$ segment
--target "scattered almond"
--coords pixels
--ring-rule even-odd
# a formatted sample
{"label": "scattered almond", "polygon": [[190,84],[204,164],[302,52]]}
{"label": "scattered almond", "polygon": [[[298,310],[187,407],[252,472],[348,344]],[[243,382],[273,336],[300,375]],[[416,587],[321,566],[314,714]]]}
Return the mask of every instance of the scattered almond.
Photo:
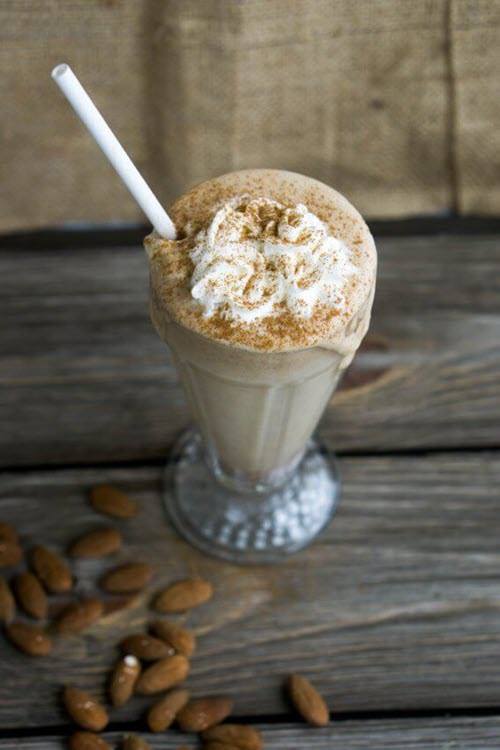
{"label": "scattered almond", "polygon": [[14,543],[19,543],[19,537],[17,532],[15,528],[9,524],[5,522],[0,522],[0,540],[13,542]]}
{"label": "scattered almond", "polygon": [[25,612],[32,617],[36,619],[42,619],[46,618],[48,610],[48,603],[46,594],[37,577],[32,572],[23,572],[16,578],[14,583],[16,595],[19,603]]}
{"label": "scattered almond", "polygon": [[184,689],[178,689],[172,691],[151,706],[147,715],[147,722],[150,730],[155,733],[163,731],[170,727],[179,712],[187,703],[189,699],[189,692]]}
{"label": "scattered almond", "polygon": [[152,624],[151,629],[156,635],[170,645],[178,653],[182,654],[187,657],[191,657],[194,652],[196,644],[195,635],[188,630],[172,622],[158,620]]}
{"label": "scattered almond", "polygon": [[153,606],[156,611],[163,613],[170,613],[183,612],[187,610],[198,606],[210,600],[213,594],[213,587],[211,583],[200,578],[180,580],[157,594]]}
{"label": "scattered almond", "polygon": [[112,746],[98,735],[91,732],[79,731],[73,734],[69,739],[69,750],[112,750]]}
{"label": "scattered almond", "polygon": [[124,653],[133,655],[138,658],[145,661],[153,661],[174,655],[175,651],[171,646],[161,639],[145,634],[134,634],[123,639],[120,646]]}
{"label": "scattered almond", "polygon": [[156,662],[146,669],[142,674],[136,684],[136,692],[145,695],[157,693],[170,688],[186,679],[189,672],[189,662],[183,655],[175,655]]}
{"label": "scattered almond", "polygon": [[75,723],[85,729],[96,732],[102,731],[107,725],[109,720],[108,715],[104,707],[88,693],[79,689],[72,687],[65,687],[63,697],[64,704],[68,713]]}
{"label": "scattered almond", "polygon": [[136,683],[141,671],[141,666],[137,658],[132,655],[127,655],[118,661],[112,673],[109,686],[109,694],[112,705],[116,707],[124,705],[133,694]]}
{"label": "scattered almond", "polygon": [[287,690],[293,704],[300,715],[311,725],[320,727],[328,725],[329,719],[329,715],[328,708],[323,698],[313,686],[309,680],[297,674],[291,674],[287,681]]}
{"label": "scattered almond", "polygon": [[188,732],[201,732],[212,727],[221,722],[230,714],[233,706],[233,701],[226,697],[208,697],[191,700],[177,715],[177,722],[182,730]]}
{"label": "scattered almond", "polygon": [[65,561],[56,553],[43,546],[36,546],[32,552],[32,563],[35,573],[49,592],[56,593],[68,592],[72,587],[73,582],[71,572]]}
{"label": "scattered almond", "polygon": [[112,517],[121,518],[130,518],[136,516],[138,511],[137,504],[127,495],[113,486],[104,484],[96,487],[91,490],[90,497],[90,501],[94,509],[99,512]]}
{"label": "scattered almond", "polygon": [[253,727],[244,725],[230,724],[221,724],[203,732],[202,738],[205,743],[219,743],[224,746],[231,747],[237,750],[262,750],[262,738],[259,732]]}
{"label": "scattered almond", "polygon": [[25,653],[32,656],[44,656],[50,653],[52,649],[52,642],[48,635],[39,627],[18,622],[14,622],[6,627],[6,633],[10,641],[19,649]]}
{"label": "scattered almond", "polygon": [[102,616],[104,607],[102,602],[96,598],[89,598],[78,602],[71,604],[63,610],[57,619],[56,624],[56,630],[61,635],[70,635],[77,634],[88,628],[96,622]]}
{"label": "scattered almond", "polygon": [[137,735],[132,734],[124,737],[122,744],[122,750],[151,750],[149,743],[145,740]]}
{"label": "scattered almond", "polygon": [[7,539],[0,538],[0,568],[5,567],[14,567],[20,562],[23,556],[22,549],[18,543]]}
{"label": "scattered almond", "polygon": [[99,558],[107,556],[119,550],[122,544],[122,536],[120,532],[113,528],[102,528],[90,532],[82,536],[73,543],[70,548],[69,553],[72,557],[85,558]]}
{"label": "scattered almond", "polygon": [[15,601],[9,585],[3,576],[0,576],[0,622],[5,624],[11,622],[15,615],[16,606],[15,605]]}
{"label": "scattered almond", "polygon": [[104,612],[105,616],[112,615],[121,611],[135,607],[138,604],[140,593],[136,592],[131,594],[116,595],[106,600],[104,604]]}
{"label": "scattered almond", "polygon": [[129,563],[118,567],[108,572],[103,578],[101,582],[101,587],[106,591],[110,593],[127,593],[137,591],[143,589],[150,581],[153,575],[153,570],[151,566],[145,563]]}

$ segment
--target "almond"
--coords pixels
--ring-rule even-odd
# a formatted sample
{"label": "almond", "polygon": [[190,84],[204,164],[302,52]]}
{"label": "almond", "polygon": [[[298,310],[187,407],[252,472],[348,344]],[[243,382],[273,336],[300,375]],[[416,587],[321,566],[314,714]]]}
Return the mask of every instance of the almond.
{"label": "almond", "polygon": [[178,689],[170,692],[165,696],[154,704],[149,710],[147,716],[147,721],[149,728],[152,732],[161,732],[170,727],[179,711],[186,705],[189,699],[189,692],[184,689]]}
{"label": "almond", "polygon": [[45,547],[41,546],[36,546],[32,552],[32,563],[35,573],[49,592],[56,593],[68,592],[72,587],[73,582],[71,572],[67,564],[59,555]]}
{"label": "almond", "polygon": [[233,706],[233,701],[226,697],[207,697],[190,701],[177,715],[177,722],[182,730],[188,732],[201,732],[212,727],[221,722],[230,714]]}
{"label": "almond", "polygon": [[48,610],[48,603],[46,594],[37,577],[32,573],[28,572],[24,572],[17,577],[14,584],[17,598],[20,605],[27,614],[36,619],[42,619],[46,618]]}
{"label": "almond", "polygon": [[116,665],[112,672],[109,682],[109,696],[113,706],[123,706],[133,694],[136,682],[141,672],[141,666],[138,659],[130,654],[122,658]]}
{"label": "almond", "polygon": [[117,663],[111,675],[109,690],[110,699],[113,706],[118,707],[124,705],[133,694],[136,683],[141,671],[141,666],[137,658],[132,655],[127,655]]}
{"label": "almond", "polygon": [[166,589],[158,593],[154,601],[153,607],[156,611],[164,613],[170,613],[183,612],[187,610],[198,606],[210,600],[213,594],[213,588],[211,583],[200,578],[192,578],[179,581],[173,584]]}
{"label": "almond", "polygon": [[230,745],[226,743],[222,743],[217,741],[212,741],[203,744],[203,750],[240,750],[236,745]]}
{"label": "almond", "polygon": [[244,725],[230,724],[221,724],[203,732],[202,738],[205,743],[219,743],[224,746],[229,746],[237,750],[262,750],[262,738],[259,732],[253,727]]}
{"label": "almond", "polygon": [[112,750],[112,746],[102,738],[92,732],[78,731],[71,736],[69,740],[69,750]]}
{"label": "almond", "polygon": [[72,687],[65,687],[63,695],[63,701],[68,713],[75,723],[83,728],[91,731],[100,732],[107,726],[109,720],[108,715],[104,707],[88,693],[79,689]]}
{"label": "almond", "polygon": [[5,567],[14,567],[21,561],[23,554],[22,549],[18,543],[7,539],[0,538],[0,568]]}
{"label": "almond", "polygon": [[65,608],[59,616],[56,623],[56,630],[61,635],[70,635],[77,634],[88,628],[96,622],[102,616],[104,607],[102,602],[96,598],[89,598],[78,602],[74,603]]}
{"label": "almond", "polygon": [[131,594],[115,595],[110,599],[108,598],[105,603],[105,615],[112,615],[121,611],[137,606],[139,601],[140,594],[136,592]]}
{"label": "almond", "polygon": [[19,537],[17,532],[15,528],[9,524],[5,522],[0,522],[0,540],[13,542],[14,543],[19,543]]}
{"label": "almond", "polygon": [[96,487],[91,490],[90,497],[90,501],[94,509],[99,512],[112,517],[121,518],[130,518],[136,516],[138,511],[137,504],[123,492],[110,485],[105,484]]}
{"label": "almond", "polygon": [[189,662],[183,655],[175,655],[156,662],[145,670],[140,677],[136,686],[136,692],[144,695],[153,694],[165,690],[185,680],[189,672]]}
{"label": "almond", "polygon": [[122,544],[122,536],[120,532],[113,528],[102,528],[90,532],[82,536],[73,543],[70,548],[69,553],[72,557],[91,558],[99,558],[107,556],[119,550]]}
{"label": "almond", "polygon": [[110,593],[127,593],[137,591],[143,589],[150,581],[153,575],[153,570],[151,566],[145,563],[129,563],[118,567],[108,572],[103,578],[101,582],[101,587],[106,591]]}
{"label": "almond", "polygon": [[0,576],[0,622],[5,624],[10,622],[14,619],[16,609],[14,597],[13,596],[9,585],[3,576]]}
{"label": "almond", "polygon": [[130,654],[144,661],[155,661],[159,659],[174,655],[175,651],[171,646],[161,639],[145,634],[135,634],[125,638],[120,644],[122,651],[126,654]]}
{"label": "almond", "polygon": [[19,649],[25,653],[32,656],[43,656],[49,654],[52,649],[52,642],[48,635],[39,627],[18,622],[14,622],[6,627],[6,633],[10,641]]}
{"label": "almond", "polygon": [[287,681],[287,687],[288,693],[294,706],[298,712],[309,724],[320,727],[328,725],[329,719],[329,715],[328,708],[323,698],[313,686],[309,680],[297,674],[291,674]]}
{"label": "almond", "polygon": [[132,734],[124,737],[122,744],[122,750],[151,750],[150,746],[147,741],[137,735]]}
{"label": "almond", "polygon": [[178,625],[168,621],[159,621],[153,623],[151,627],[152,631],[159,637],[175,649],[175,651],[189,658],[194,652],[196,644],[195,635],[188,630]]}

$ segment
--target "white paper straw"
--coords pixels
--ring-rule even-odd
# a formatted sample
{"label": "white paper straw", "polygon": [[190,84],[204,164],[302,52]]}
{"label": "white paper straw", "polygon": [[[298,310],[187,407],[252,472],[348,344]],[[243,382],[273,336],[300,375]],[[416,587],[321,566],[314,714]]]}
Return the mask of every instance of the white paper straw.
{"label": "white paper straw", "polygon": [[52,71],[51,76],[57,84],[121,178],[160,236],[174,241],[176,235],[175,226],[117,139],[71,69],[68,64],[59,64]]}

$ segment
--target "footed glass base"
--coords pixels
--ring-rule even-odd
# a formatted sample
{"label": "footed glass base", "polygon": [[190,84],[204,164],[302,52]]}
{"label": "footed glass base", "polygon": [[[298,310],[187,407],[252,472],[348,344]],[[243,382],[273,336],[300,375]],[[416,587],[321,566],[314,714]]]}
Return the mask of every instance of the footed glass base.
{"label": "footed glass base", "polygon": [[303,457],[290,477],[283,484],[265,491],[239,490],[219,482],[207,465],[202,439],[198,432],[191,430],[182,435],[175,445],[167,467],[164,500],[167,511],[178,532],[192,544],[208,554],[241,564],[277,563],[287,555],[301,549],[310,543],[330,521],[335,511],[340,492],[340,480],[334,456],[310,441]]}

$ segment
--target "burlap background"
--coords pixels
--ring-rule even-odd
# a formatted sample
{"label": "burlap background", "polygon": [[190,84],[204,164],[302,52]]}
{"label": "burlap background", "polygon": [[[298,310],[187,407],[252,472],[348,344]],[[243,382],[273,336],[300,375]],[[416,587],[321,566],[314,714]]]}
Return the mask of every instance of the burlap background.
{"label": "burlap background", "polygon": [[500,59],[500,0],[0,0],[1,174],[0,230],[81,222],[118,222],[142,219],[135,205],[49,78],[51,66],[64,60],[71,64],[138,165],[165,203],[195,181],[229,170],[249,166],[283,167],[305,172],[337,186],[369,217],[395,217],[455,209],[465,213],[500,213],[498,63]]}

